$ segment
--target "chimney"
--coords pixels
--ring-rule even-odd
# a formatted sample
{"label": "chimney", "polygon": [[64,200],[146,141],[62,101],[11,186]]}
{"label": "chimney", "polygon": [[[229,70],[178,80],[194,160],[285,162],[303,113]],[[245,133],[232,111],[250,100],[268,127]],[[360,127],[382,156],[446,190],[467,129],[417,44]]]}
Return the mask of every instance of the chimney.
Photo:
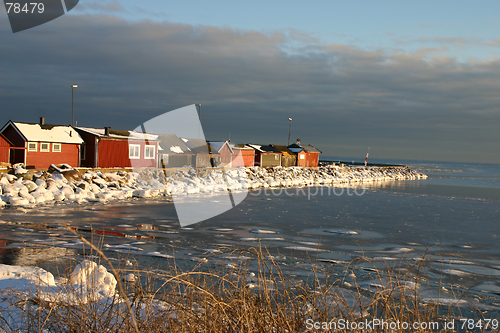
{"label": "chimney", "polygon": [[44,119],[44,117],[40,117],[40,125],[44,125],[45,124]]}
{"label": "chimney", "polygon": [[110,127],[104,127],[106,137],[107,136],[111,135],[110,134]]}

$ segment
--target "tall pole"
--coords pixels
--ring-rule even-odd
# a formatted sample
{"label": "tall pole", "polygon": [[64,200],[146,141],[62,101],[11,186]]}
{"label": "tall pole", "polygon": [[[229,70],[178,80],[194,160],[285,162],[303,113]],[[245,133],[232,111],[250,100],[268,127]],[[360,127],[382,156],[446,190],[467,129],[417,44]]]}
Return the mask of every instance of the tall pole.
{"label": "tall pole", "polygon": [[77,85],[72,85],[72,126],[75,126],[74,111],[74,88],[76,88],[79,86]]}
{"label": "tall pole", "polygon": [[201,104],[198,104],[198,108],[199,124],[199,133],[198,137],[200,140],[201,136]]}
{"label": "tall pole", "polygon": [[290,120],[289,125],[289,129],[288,140],[288,144],[287,146],[291,145],[290,144],[291,127],[292,125],[292,118],[288,118],[289,122]]}

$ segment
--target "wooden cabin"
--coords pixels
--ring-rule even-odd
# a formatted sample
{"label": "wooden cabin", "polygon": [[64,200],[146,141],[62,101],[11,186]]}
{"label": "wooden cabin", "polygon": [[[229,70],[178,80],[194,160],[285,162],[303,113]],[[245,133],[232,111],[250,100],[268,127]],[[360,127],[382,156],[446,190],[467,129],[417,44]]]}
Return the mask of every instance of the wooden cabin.
{"label": "wooden cabin", "polygon": [[161,135],[158,135],[159,144],[158,151],[158,167],[167,168],[181,167],[188,166],[194,166],[196,159],[196,154],[187,146],[185,142],[173,134],[165,134]]}
{"label": "wooden cabin", "polygon": [[217,166],[220,167],[232,167],[232,163],[234,154],[234,152],[230,146],[228,141],[208,141],[209,145],[218,153],[218,162]]}
{"label": "wooden cabin", "polygon": [[195,162],[193,167],[200,168],[205,168],[216,167],[219,163],[219,155],[217,151],[209,144],[203,139],[180,138],[185,142],[189,149],[195,153]]}
{"label": "wooden cabin", "polygon": [[270,145],[272,146],[278,150],[282,152],[281,161],[281,166],[285,167],[296,166],[297,164],[297,154],[292,152],[292,151],[285,146],[277,145]]}
{"label": "wooden cabin", "polygon": [[249,146],[242,144],[229,144],[229,145],[233,151],[232,167],[249,167],[254,166],[255,160],[255,149]]}
{"label": "wooden cabin", "polygon": [[81,166],[95,168],[120,168],[137,167],[141,168],[150,167],[157,168],[158,160],[157,154],[158,150],[158,141],[156,135],[146,134],[124,130],[114,130],[108,127],[104,128],[97,128],[77,127],[76,129],[83,139],[84,143],[81,150]]}
{"label": "wooden cabin", "polygon": [[40,118],[40,123],[26,123],[9,121],[0,131],[3,135],[13,146],[10,150],[10,164],[24,163],[27,168],[46,169],[52,164],[67,164],[75,167],[79,166],[80,148],[84,141],[73,127],[57,125],[45,124],[44,118]]}
{"label": "wooden cabin", "polygon": [[281,166],[281,160],[282,152],[270,145],[263,145],[249,144],[247,145],[255,150],[255,157],[254,164],[255,166],[268,167]]}
{"label": "wooden cabin", "polygon": [[317,167],[319,163],[319,155],[321,151],[311,145],[302,145],[299,138],[296,143],[288,146],[291,151],[297,154],[297,166],[310,167]]}

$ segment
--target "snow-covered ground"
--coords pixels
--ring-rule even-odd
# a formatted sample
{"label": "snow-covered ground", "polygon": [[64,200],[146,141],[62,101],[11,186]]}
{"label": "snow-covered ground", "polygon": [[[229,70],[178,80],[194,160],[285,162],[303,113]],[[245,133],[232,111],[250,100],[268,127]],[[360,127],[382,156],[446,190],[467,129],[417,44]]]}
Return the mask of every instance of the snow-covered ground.
{"label": "snow-covered ground", "polygon": [[55,279],[51,273],[36,267],[27,267],[6,265],[0,264],[0,288],[1,292],[0,305],[1,312],[0,316],[2,331],[24,331],[29,320],[28,315],[30,311],[29,307],[39,302],[44,302],[69,306],[80,306],[91,301],[105,302],[117,296],[116,288],[117,282],[114,276],[106,270],[106,268],[91,261],[86,260],[77,265],[68,279]]}
{"label": "snow-covered ground", "polygon": [[0,206],[31,206],[51,203],[70,202],[76,203],[91,202],[105,202],[115,200],[122,200],[133,197],[147,198],[163,196],[203,193],[209,194],[230,189],[233,191],[262,188],[314,186],[328,186],[352,183],[394,180],[426,179],[427,176],[409,168],[380,167],[346,167],[332,166],[315,168],[289,167],[262,168],[258,167],[231,169],[182,169],[165,171],[157,169],[127,172],[123,171],[110,172],[90,171],[83,173],[68,169],[51,172],[41,171],[27,178],[28,172],[20,166],[16,166],[15,174],[2,173],[0,177]]}

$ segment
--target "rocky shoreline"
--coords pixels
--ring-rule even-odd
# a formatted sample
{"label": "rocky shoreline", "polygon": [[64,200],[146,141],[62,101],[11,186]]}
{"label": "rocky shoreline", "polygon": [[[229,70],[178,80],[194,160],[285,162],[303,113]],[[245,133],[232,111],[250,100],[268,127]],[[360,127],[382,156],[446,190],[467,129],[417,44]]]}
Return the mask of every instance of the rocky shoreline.
{"label": "rocky shoreline", "polygon": [[367,182],[425,179],[426,175],[407,167],[368,167],[326,166],[314,168],[298,167],[286,167],[263,168],[257,167],[226,169],[219,168],[209,169],[150,169],[126,171],[122,170],[114,171],[89,170],[81,172],[68,166],[51,166],[48,171],[32,172],[17,164],[9,173],[2,173],[0,177],[0,206],[33,206],[52,203],[71,202],[77,203],[92,202],[105,202],[135,197],[146,198],[174,195],[209,194],[230,189],[231,191],[264,188],[316,186],[333,186],[343,184]]}

